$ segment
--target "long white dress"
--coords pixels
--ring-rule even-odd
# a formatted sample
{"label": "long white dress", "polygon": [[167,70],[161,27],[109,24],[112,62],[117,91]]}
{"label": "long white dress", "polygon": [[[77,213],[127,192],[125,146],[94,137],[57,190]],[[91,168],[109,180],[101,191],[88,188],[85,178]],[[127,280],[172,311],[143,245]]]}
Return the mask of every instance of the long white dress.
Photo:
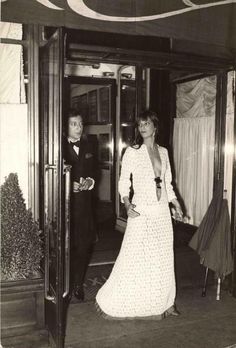
{"label": "long white dress", "polygon": [[109,278],[97,293],[96,300],[97,307],[108,316],[118,318],[131,318],[155,316],[160,316],[174,305],[176,292],[174,268],[173,243],[173,231],[171,217],[168,203],[176,197],[171,184],[172,178],[168,154],[165,148],[158,146],[161,160],[161,199],[157,201],[155,178],[152,164],[145,143],[138,149],[128,147],[123,157],[119,185],[119,192],[122,197],[128,196],[131,184],[129,176],[132,172],[134,195],[132,201],[136,206],[135,210],[139,212],[140,216],[133,218],[128,218],[127,225],[121,249]]}

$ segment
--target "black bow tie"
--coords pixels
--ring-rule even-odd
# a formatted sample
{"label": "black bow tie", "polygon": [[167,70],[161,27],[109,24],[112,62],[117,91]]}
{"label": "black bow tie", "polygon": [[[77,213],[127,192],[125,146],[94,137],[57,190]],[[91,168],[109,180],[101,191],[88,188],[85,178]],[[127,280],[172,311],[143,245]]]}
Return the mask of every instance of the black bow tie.
{"label": "black bow tie", "polygon": [[80,147],[80,140],[79,140],[75,142],[71,142],[69,143],[73,146]]}

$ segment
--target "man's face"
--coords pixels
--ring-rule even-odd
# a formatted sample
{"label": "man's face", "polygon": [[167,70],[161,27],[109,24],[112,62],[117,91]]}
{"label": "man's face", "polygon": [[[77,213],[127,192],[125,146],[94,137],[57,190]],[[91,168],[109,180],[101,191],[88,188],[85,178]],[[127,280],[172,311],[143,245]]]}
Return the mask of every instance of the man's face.
{"label": "man's face", "polygon": [[77,115],[79,116],[74,116],[69,118],[68,125],[68,136],[73,140],[81,139],[79,138],[81,137],[83,130],[83,122],[81,116]]}

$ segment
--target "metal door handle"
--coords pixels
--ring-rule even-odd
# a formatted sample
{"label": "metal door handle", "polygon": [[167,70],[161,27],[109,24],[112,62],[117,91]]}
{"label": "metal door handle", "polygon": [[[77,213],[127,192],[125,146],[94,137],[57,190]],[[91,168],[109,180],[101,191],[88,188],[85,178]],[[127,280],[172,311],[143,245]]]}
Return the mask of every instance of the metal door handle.
{"label": "metal door handle", "polygon": [[65,264],[64,268],[65,272],[65,279],[63,297],[64,298],[69,294],[70,282],[70,202],[71,182],[71,165],[65,165],[64,163],[63,171],[65,175]]}
{"label": "metal door handle", "polygon": [[49,169],[56,169],[56,166],[52,165],[45,165],[45,179],[44,204],[45,208],[44,215],[44,219],[45,237],[45,291],[44,289],[45,294],[45,298],[50,301],[54,302],[56,301],[55,296],[51,296],[49,293],[50,289],[49,286],[50,282],[49,277],[49,255],[50,257],[49,248],[50,243],[49,228],[49,224],[48,203],[48,188],[49,188],[48,184],[49,178],[48,180],[49,173]]}
{"label": "metal door handle", "polygon": [[50,164],[46,164],[45,167],[46,170],[53,169],[57,169],[57,166],[55,165]]}

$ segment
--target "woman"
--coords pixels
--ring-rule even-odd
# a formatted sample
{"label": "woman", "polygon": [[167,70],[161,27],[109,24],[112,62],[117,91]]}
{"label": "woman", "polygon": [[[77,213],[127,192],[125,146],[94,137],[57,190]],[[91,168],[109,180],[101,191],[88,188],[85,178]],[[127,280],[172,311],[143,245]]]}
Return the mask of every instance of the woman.
{"label": "woman", "polygon": [[[170,165],[167,150],[156,143],[158,128],[158,119],[156,113],[149,111],[142,113],[137,121],[138,134],[135,146],[127,148],[123,157],[121,173],[119,183],[119,191],[126,208],[128,217],[126,230],[120,252],[109,278],[99,291],[96,297],[96,305],[105,317],[117,319],[136,318],[149,318],[154,316],[159,319],[171,314],[175,315],[179,314],[174,305],[176,292],[174,269],[173,244],[173,231],[169,205],[170,201],[175,209],[176,218],[182,219],[182,212],[171,185],[172,178]],[[131,183],[130,179],[131,175],[134,194],[131,202],[129,198],[129,194]]]}

